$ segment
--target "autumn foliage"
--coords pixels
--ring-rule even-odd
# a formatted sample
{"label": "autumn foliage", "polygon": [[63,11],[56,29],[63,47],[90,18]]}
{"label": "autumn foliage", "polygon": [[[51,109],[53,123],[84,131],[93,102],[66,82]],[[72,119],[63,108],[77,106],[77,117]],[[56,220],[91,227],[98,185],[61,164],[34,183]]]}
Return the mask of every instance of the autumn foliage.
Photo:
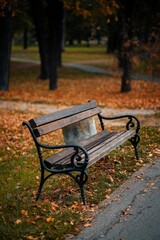
{"label": "autumn foliage", "polygon": [[[9,92],[1,92],[1,99],[15,100],[28,102],[47,103],[55,105],[67,105],[67,106],[84,103],[91,99],[95,99],[101,107],[105,107],[117,109],[120,108],[137,108],[141,109],[146,108],[158,109],[160,106],[160,84],[156,82],[141,80],[138,79],[132,80],[132,91],[128,93],[120,93],[121,83],[120,75],[116,75],[111,77],[103,75],[98,75],[86,73],[87,74],[79,74],[78,70],[67,68],[59,69],[59,82],[58,89],[54,91],[48,91],[48,81],[43,81],[37,80],[38,73],[40,67],[27,64],[12,64],[12,74],[11,79],[10,88]],[[13,75],[15,71],[19,71],[19,77]]]}

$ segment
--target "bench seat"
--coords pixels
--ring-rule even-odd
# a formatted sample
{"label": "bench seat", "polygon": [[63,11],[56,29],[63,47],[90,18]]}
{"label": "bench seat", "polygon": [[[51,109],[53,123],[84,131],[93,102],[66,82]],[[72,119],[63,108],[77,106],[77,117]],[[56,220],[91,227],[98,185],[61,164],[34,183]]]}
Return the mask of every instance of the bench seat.
{"label": "bench seat", "polygon": [[[78,143],[82,146],[87,150],[89,157],[89,161],[87,167],[88,168],[89,167],[99,159],[100,159],[108,154],[114,149],[121,145],[124,142],[135,135],[135,130],[124,131],[118,132],[111,132],[104,130],[100,132],[93,136]],[[72,149],[66,149],[45,159],[44,162],[47,168],[64,169],[70,167],[72,167],[71,160],[70,160],[72,155],[74,154],[74,150]],[[82,163],[84,159],[83,153],[81,151],[82,159]],[[80,166],[81,162],[79,162]]]}

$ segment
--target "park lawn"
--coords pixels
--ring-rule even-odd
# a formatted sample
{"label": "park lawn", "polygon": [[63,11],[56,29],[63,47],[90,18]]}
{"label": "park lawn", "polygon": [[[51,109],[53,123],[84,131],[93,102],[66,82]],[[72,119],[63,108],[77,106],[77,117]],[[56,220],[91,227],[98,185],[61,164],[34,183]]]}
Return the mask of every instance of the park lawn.
{"label": "park lawn", "polygon": [[[63,56],[63,62],[80,62],[85,64],[101,66],[113,73],[112,75],[96,74],[81,71],[81,70],[69,67],[62,67],[58,69],[58,89],[54,91],[49,91],[49,80],[43,81],[37,80],[40,73],[39,65],[33,64],[12,62],[11,66],[10,83],[10,87],[9,92],[0,92],[0,100],[7,100],[22,101],[53,104],[60,105],[68,105],[68,106],[86,102],[89,100],[94,99],[102,106],[118,109],[116,108],[150,108],[159,109],[160,105],[160,100],[159,96],[160,88],[160,84],[156,82],[143,81],[138,79],[132,81],[132,91],[128,93],[120,93],[121,87],[121,78],[119,69],[117,67],[117,62],[115,56],[110,54],[106,54],[105,46],[96,46],[86,47],[84,45],[80,46],[66,47]],[[12,56],[20,58],[25,58],[33,60],[39,60],[38,47],[29,47],[26,51],[20,47],[14,46],[12,48]],[[139,71],[141,71],[139,63]]]}
{"label": "park lawn", "polygon": [[[95,59],[100,59],[105,61],[106,60],[111,58],[111,55],[108,54],[107,56],[106,51],[106,47],[101,45],[99,46],[94,45],[96,46],[87,47],[83,45],[79,46],[71,46],[73,47],[67,46],[62,54],[62,61],[63,63],[70,62],[89,61]],[[22,59],[29,59],[38,61],[40,60],[39,56],[38,47],[36,46],[32,46],[27,49],[22,49],[22,47],[20,46],[12,46],[12,57],[14,57]]]}
{"label": "park lawn", "polygon": [[[110,71],[111,69],[113,72],[117,71],[118,62],[117,59],[117,55],[115,54],[106,54],[106,45],[97,45],[93,44],[92,43],[90,47],[87,47],[85,43],[84,43],[80,45],[66,46],[65,47],[64,51],[62,53],[62,63],[73,63],[71,62],[78,63],[87,64],[95,66],[98,66]],[[133,54],[132,58],[133,62],[133,72],[144,74],[154,78],[160,76],[160,60],[156,59],[152,57],[150,58],[142,59],[139,54],[135,51]],[[30,46],[26,49],[22,49],[22,46],[17,46],[13,45],[12,48],[12,57],[14,57],[22,59],[29,59],[39,61],[39,57],[38,46]]]}
{"label": "park lawn", "polygon": [[[80,199],[80,193],[76,184],[67,176],[54,176],[45,183],[42,195],[39,201],[35,203],[35,195],[38,187],[40,174],[39,169],[39,164],[32,140],[29,135],[27,129],[22,127],[22,121],[39,115],[35,112],[28,112],[0,109],[0,113],[2,117],[0,124],[1,137],[0,142],[0,179],[1,183],[0,192],[0,235],[2,240],[11,239],[64,239],[65,234],[76,234],[84,227],[90,225],[92,215],[101,201],[109,197],[110,194],[125,181],[136,171],[145,164],[154,162],[158,157],[159,151],[159,133],[160,129],[157,127],[143,127],[140,131],[141,140],[140,147],[140,160],[135,160],[134,152],[129,142],[125,146],[114,151],[102,161],[97,163],[88,169],[89,175],[89,180],[86,185],[87,202],[87,206],[83,206]],[[56,143],[63,141],[59,132],[53,135],[53,142]]]}
{"label": "park lawn", "polygon": [[138,109],[149,108],[158,109],[160,106],[160,100],[159,96],[160,88],[160,84],[156,82],[152,82],[139,80],[132,80],[132,91],[128,93],[120,93],[121,85],[121,81],[120,76],[108,76],[101,74],[95,74],[82,71],[74,68],[66,67],[59,68],[58,73],[59,73],[58,86],[57,90],[51,91],[48,90],[49,80],[42,81],[37,79],[39,72],[39,67],[38,65],[22,63],[12,63],[11,68],[10,88],[8,92],[4,92],[0,91],[0,100],[7,100],[22,101],[38,103],[46,103],[60,105],[68,105],[68,106],[87,102],[88,100],[95,99],[101,107],[105,107],[117,109],[118,108],[140,108]]}

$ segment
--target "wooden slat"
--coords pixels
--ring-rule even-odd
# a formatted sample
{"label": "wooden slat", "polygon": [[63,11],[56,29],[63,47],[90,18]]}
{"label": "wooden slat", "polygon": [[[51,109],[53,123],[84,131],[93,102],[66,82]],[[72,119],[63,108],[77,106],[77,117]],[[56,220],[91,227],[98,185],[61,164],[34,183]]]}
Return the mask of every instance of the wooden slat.
{"label": "wooden slat", "polygon": [[[49,114],[44,115],[40,117],[33,119],[32,118],[29,122],[32,128],[35,128],[42,125],[68,117],[85,111],[90,110],[88,109],[98,108],[97,102],[94,100],[91,101],[85,104],[80,105],[65,109]],[[99,114],[101,112],[100,108],[99,110]]]}
{"label": "wooden slat", "polygon": [[[116,138],[117,134],[117,133],[114,132],[110,133],[106,135],[106,139],[105,140],[103,136],[103,141],[102,138],[100,138],[96,141],[92,142],[94,141],[88,141],[90,142],[86,144],[88,145],[79,144],[81,145],[86,149],[89,154],[89,163],[90,161],[90,156],[91,152],[95,151],[97,148],[97,151],[100,147],[101,149],[101,145],[105,145],[109,142],[114,140]],[[74,151],[69,155],[67,156],[62,159],[58,159],[60,160],[56,163],[58,163],[63,165],[68,164],[70,163],[70,159],[71,155],[75,152]],[[82,162],[84,159],[84,155],[81,151],[79,154],[82,158]],[[97,162],[99,160],[98,156],[97,158]],[[122,133],[118,133],[119,136]]]}
{"label": "wooden slat", "polygon": [[93,148],[89,153],[90,158],[89,163],[87,167],[91,166],[94,163],[98,160],[110,153],[110,152],[118,147],[133,136],[135,135],[135,131],[133,130],[129,130],[124,132],[115,138],[111,141],[109,141],[106,145],[105,142],[100,145],[102,146],[99,146],[99,149]]}
{"label": "wooden slat", "polygon": [[[101,142],[109,138],[115,134],[117,133],[115,132],[109,132],[105,130],[101,132],[100,132],[93,136],[88,139],[86,139],[80,142],[79,145],[83,146],[87,151]],[[70,148],[68,148],[52,156],[47,158],[45,161],[49,167],[51,167],[55,164],[64,164],[68,163],[68,160],[70,163],[70,157],[74,152],[74,150]]]}
{"label": "wooden slat", "polygon": [[[88,139],[84,140],[80,143],[88,152],[89,156],[89,162],[88,167],[99,160],[103,157],[110,153],[111,151],[119,146],[123,143],[130,138],[135,135],[135,131],[130,131],[132,130],[128,131],[116,132],[111,132],[103,131],[95,135]],[[59,153],[54,155],[51,157],[47,158],[45,162],[47,166],[51,168],[55,165],[65,165],[70,163],[70,158],[74,151],[73,149],[66,149]]]}
{"label": "wooden slat", "polygon": [[99,113],[99,108],[94,108],[89,110],[88,110],[84,112],[79,113],[65,118],[63,118],[59,120],[52,122],[46,124],[36,128],[34,131],[34,132],[37,138],[38,137],[54,131],[69,125],[80,121],[96,115]]}

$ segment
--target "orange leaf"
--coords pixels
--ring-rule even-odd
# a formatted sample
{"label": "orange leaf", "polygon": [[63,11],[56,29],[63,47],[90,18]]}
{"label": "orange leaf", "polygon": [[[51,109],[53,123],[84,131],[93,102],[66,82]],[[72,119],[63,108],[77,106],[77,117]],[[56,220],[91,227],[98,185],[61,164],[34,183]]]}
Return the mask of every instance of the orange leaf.
{"label": "orange leaf", "polygon": [[49,223],[49,222],[53,222],[54,220],[54,218],[53,217],[49,217],[45,220]]}

